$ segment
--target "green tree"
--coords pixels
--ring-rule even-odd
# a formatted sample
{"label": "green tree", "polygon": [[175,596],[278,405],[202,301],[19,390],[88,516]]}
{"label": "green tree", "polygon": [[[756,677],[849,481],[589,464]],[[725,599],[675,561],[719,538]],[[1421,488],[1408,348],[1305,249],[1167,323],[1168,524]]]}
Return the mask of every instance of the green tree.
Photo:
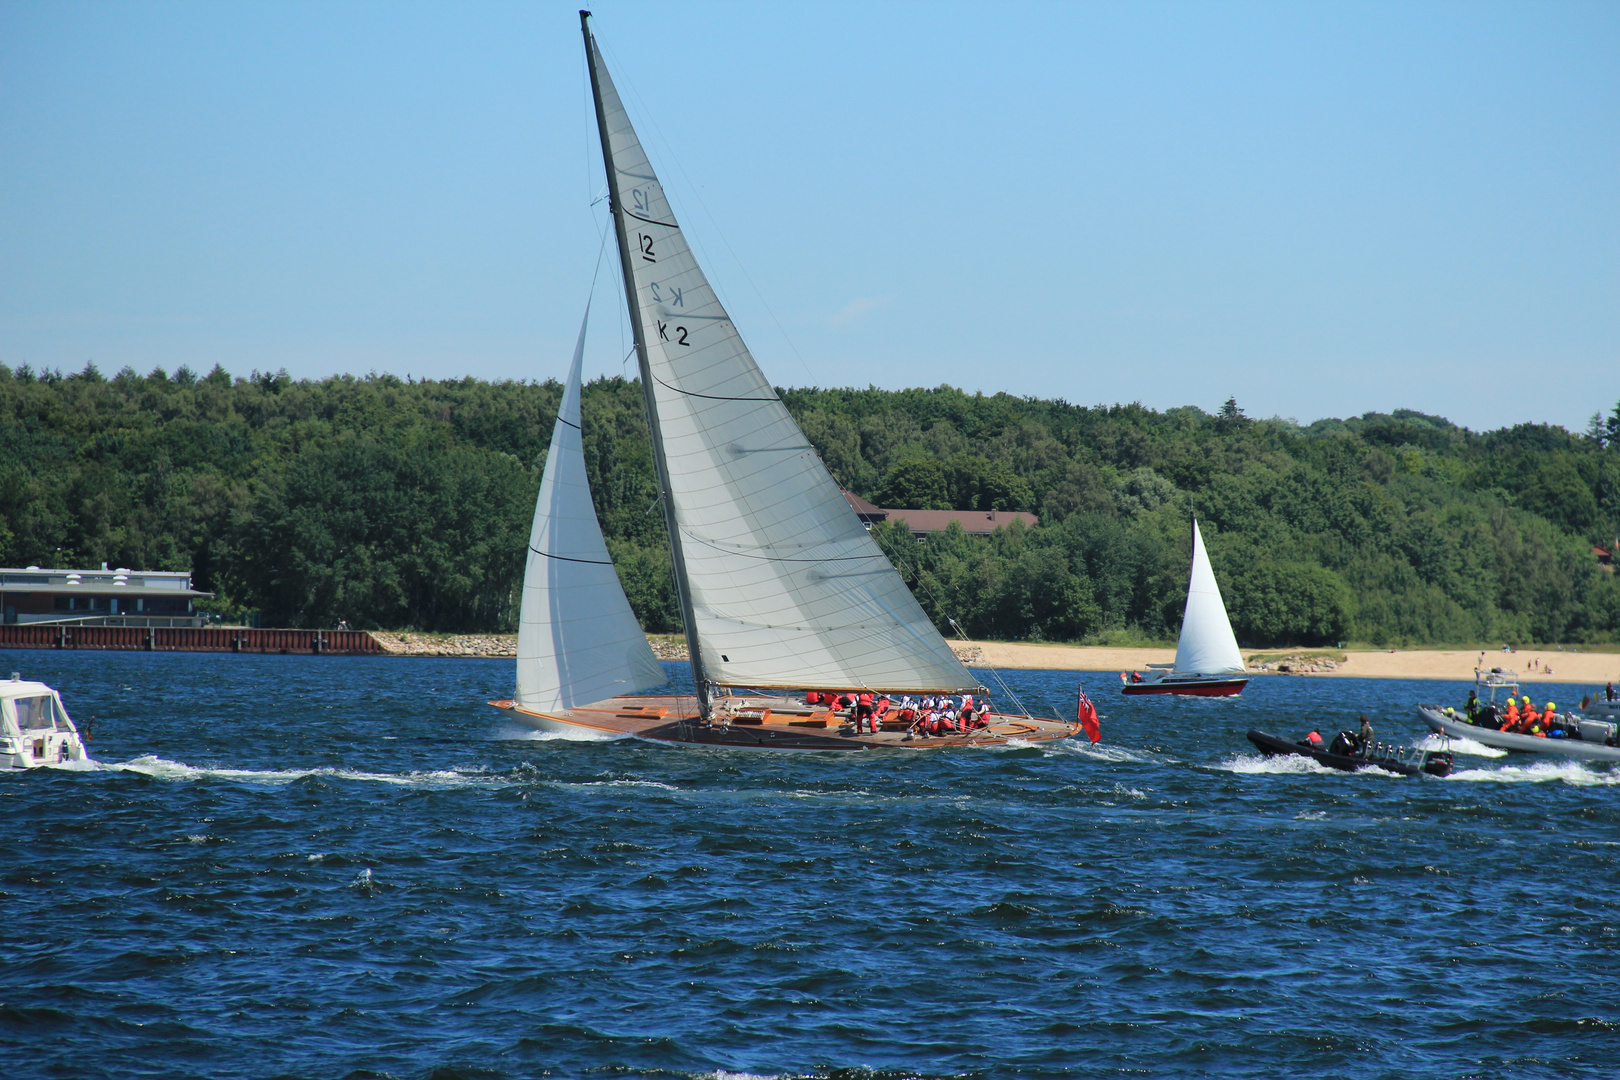
{"label": "green tree", "polygon": [[1348,586],[1334,572],[1311,564],[1261,562],[1236,569],[1223,591],[1229,601],[1229,616],[1238,639],[1255,646],[1328,645],[1346,637],[1351,621],[1351,595]]}
{"label": "green tree", "polygon": [[903,509],[936,510],[951,509],[946,489],[944,469],[938,461],[928,458],[914,457],[898,462],[888,470],[878,495],[879,505]]}

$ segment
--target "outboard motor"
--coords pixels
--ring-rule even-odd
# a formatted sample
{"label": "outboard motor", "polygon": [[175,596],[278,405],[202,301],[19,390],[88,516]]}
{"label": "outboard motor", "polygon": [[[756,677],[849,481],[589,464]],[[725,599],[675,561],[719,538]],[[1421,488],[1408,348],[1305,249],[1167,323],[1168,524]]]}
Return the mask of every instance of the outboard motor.
{"label": "outboard motor", "polygon": [[1444,777],[1450,774],[1454,767],[1454,760],[1452,754],[1447,751],[1431,751],[1426,754],[1423,765],[1423,771],[1428,774],[1439,777]]}

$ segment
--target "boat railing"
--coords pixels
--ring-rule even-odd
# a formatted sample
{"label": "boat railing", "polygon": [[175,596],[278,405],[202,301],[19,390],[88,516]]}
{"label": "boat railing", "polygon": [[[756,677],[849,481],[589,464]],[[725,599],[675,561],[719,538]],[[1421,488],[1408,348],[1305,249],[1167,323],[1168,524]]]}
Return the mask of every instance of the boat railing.
{"label": "boat railing", "polygon": [[1420,747],[1404,747],[1389,743],[1377,742],[1363,748],[1357,756],[1373,764],[1383,761],[1392,762],[1411,767],[1421,769],[1427,760],[1428,751]]}
{"label": "boat railing", "polygon": [[25,624],[12,624],[17,625],[63,627],[87,627],[110,626],[156,628],[195,628],[209,626],[210,620],[207,615],[166,616],[158,615],[98,615],[66,617],[32,621]]}

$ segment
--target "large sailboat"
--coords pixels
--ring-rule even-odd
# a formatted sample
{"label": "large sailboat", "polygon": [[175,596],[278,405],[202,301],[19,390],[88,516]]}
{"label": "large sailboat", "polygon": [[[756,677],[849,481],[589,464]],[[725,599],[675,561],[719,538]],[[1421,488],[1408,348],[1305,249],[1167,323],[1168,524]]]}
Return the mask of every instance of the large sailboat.
{"label": "large sailboat", "polygon": [[1068,738],[1079,723],[991,710],[988,725],[963,734],[927,736],[892,721],[874,733],[854,734],[827,705],[805,703],[805,690],[907,695],[986,694],[923,611],[856,515],[757,365],[697,263],[621,103],[583,11],[581,19],[617,244],[693,681],[692,693],[630,697],[664,682],[618,584],[590,503],[579,439],[579,349],[547,461],[531,540],[520,628],[517,696],[493,704],[533,727],[630,735],[669,742],[755,748],[855,750],[889,746],[914,749]]}
{"label": "large sailboat", "polygon": [[1193,522],[1193,550],[1188,593],[1175,661],[1172,665],[1149,665],[1148,674],[1125,682],[1121,692],[1127,695],[1233,696],[1241,693],[1249,679],[1195,518]]}

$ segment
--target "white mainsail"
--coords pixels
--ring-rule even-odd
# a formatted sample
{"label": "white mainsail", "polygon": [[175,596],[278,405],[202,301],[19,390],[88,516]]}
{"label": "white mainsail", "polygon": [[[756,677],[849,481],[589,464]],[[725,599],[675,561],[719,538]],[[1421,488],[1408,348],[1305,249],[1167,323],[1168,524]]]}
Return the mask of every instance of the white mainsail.
{"label": "white mainsail", "polygon": [[729,686],[865,688],[895,690],[970,690],[977,684],[921,609],[904,582],[852,512],[835,483],[757,365],[692,255],[603,63],[598,46],[586,30],[614,201],[633,295],[629,303],[645,344],[642,371],[666,463],[677,559],[684,566],[688,629],[708,681]]}
{"label": "white mainsail", "polygon": [[581,432],[580,387],[583,348],[589,313],[587,308],[552,435],[533,521],[522,596],[518,644],[516,701],[522,708],[539,711],[561,710],[664,684],[666,677],[626,600],[597,521],[586,474]]}
{"label": "white mainsail", "polygon": [[1246,671],[1197,523],[1193,521],[1193,551],[1188,594],[1174,667],[1177,674],[1217,674]]}

